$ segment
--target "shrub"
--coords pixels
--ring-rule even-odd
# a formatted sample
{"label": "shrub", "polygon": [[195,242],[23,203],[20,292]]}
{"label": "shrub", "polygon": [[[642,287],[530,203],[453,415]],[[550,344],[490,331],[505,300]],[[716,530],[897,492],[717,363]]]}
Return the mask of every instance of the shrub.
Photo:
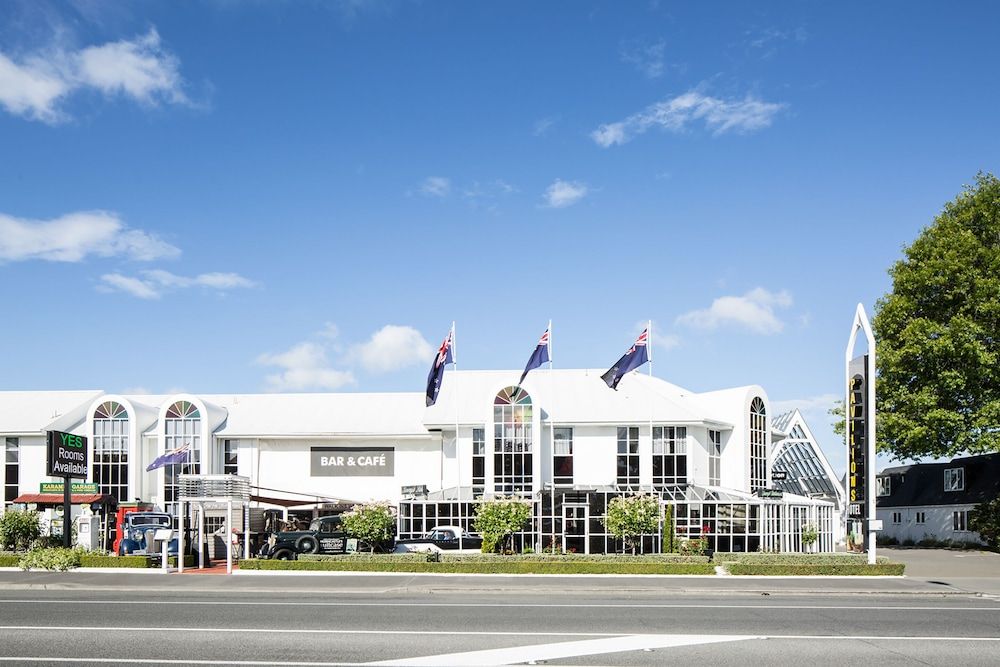
{"label": "shrub", "polygon": [[343,530],[349,535],[367,543],[373,554],[377,545],[393,537],[396,520],[392,510],[387,501],[355,505],[352,510],[341,515]]}
{"label": "shrub", "polygon": [[522,530],[531,516],[532,507],[529,502],[513,497],[497,497],[480,503],[476,508],[475,527],[483,536],[482,552],[499,552],[506,553],[511,551],[510,544],[514,533]]}
{"label": "shrub", "polygon": [[977,506],[969,513],[969,528],[977,532],[986,544],[994,550],[1000,549],[1000,495],[991,501],[982,503]]}
{"label": "shrub", "polygon": [[22,557],[18,565],[22,570],[39,569],[59,571],[65,571],[79,566],[81,557],[85,552],[80,548],[69,549],[60,547],[59,548],[33,549]]}
{"label": "shrub", "polygon": [[801,538],[802,545],[807,549],[817,542],[819,535],[816,525],[811,524],[807,524],[802,527]]}
{"label": "shrub", "polygon": [[11,548],[18,551],[27,550],[32,542],[39,537],[40,533],[39,515],[35,511],[9,509],[0,516],[0,549]]}
{"label": "shrub", "polygon": [[773,564],[729,563],[725,565],[726,570],[733,575],[802,576],[815,576],[819,575],[834,576],[900,576],[904,573],[905,564],[885,562],[872,565],[856,563],[798,564]]}
{"label": "shrub", "polygon": [[641,542],[641,535],[655,533],[658,527],[659,515],[659,501],[655,496],[644,494],[631,496],[619,496],[614,498],[609,502],[603,522],[609,533],[624,541],[626,548],[630,548],[633,556]]}
{"label": "shrub", "polygon": [[708,548],[708,542],[706,538],[688,538],[680,541],[679,552],[683,555],[694,555],[701,554]]}

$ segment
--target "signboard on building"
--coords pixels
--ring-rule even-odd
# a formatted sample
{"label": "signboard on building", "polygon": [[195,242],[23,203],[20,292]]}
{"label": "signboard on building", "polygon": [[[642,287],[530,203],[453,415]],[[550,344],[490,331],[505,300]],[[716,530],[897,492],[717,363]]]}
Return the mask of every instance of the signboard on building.
{"label": "signboard on building", "polygon": [[344,477],[394,477],[394,447],[311,447],[311,475],[315,477],[321,476]]}
{"label": "signboard on building", "polygon": [[869,408],[868,404],[868,354],[852,359],[849,365],[849,384],[847,413],[848,469],[848,518],[860,520],[866,518],[867,494],[871,492],[867,487],[867,441]]}
{"label": "signboard on building", "polygon": [[[97,483],[71,482],[71,494],[98,494],[99,492]],[[62,494],[64,490],[64,484],[61,480],[57,482],[41,482],[39,488],[39,492],[43,494]]]}
{"label": "signboard on building", "polygon": [[48,456],[47,463],[47,475],[56,477],[86,479],[89,472],[87,438],[82,436],[56,431],[47,431]]}
{"label": "signboard on building", "polygon": [[787,471],[781,470],[772,470],[771,477],[772,481],[787,481]]}
{"label": "signboard on building", "polygon": [[768,499],[783,499],[783,491],[777,489],[761,488],[754,492],[758,497]]}

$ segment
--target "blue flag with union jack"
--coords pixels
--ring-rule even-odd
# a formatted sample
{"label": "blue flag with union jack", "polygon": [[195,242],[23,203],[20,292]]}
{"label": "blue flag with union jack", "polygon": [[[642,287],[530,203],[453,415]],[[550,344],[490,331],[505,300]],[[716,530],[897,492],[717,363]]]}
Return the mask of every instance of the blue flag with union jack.
{"label": "blue flag with union jack", "polygon": [[426,406],[429,407],[435,404],[439,393],[446,364],[454,362],[452,351],[454,330],[451,330],[439,349],[429,373],[426,388]]}
{"label": "blue flag with union jack", "polygon": [[147,472],[168,465],[184,463],[190,462],[190,444],[184,444],[184,445],[168,451],[154,460],[146,469]]}
{"label": "blue flag with union jack", "polygon": [[524,370],[518,382],[519,387],[529,372],[534,369],[539,368],[542,364],[550,361],[549,348],[549,342],[550,332],[548,327],[541,337]]}
{"label": "blue flag with union jack", "polygon": [[609,387],[616,390],[621,378],[627,373],[638,368],[648,362],[647,344],[648,340],[648,329],[646,329],[639,336],[633,345],[602,377]]}

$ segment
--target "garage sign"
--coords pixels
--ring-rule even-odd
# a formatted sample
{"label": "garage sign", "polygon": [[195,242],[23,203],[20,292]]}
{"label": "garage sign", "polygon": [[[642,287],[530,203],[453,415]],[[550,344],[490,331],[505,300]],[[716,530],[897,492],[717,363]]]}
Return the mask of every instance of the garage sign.
{"label": "garage sign", "polygon": [[311,476],[354,477],[394,477],[394,447],[370,447],[362,448],[340,447],[311,447]]}

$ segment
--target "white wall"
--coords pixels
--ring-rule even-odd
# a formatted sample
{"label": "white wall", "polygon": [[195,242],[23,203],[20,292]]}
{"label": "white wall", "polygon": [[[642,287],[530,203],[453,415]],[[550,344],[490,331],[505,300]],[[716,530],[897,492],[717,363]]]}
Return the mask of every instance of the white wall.
{"label": "white wall", "polygon": [[[350,438],[331,439],[287,440],[261,439],[256,457],[257,477],[252,479],[252,485],[299,493],[312,493],[349,501],[368,501],[387,500],[396,504],[401,497],[400,486],[424,484],[431,490],[436,490],[440,477],[440,444],[433,439],[403,440]],[[311,476],[310,447],[394,447],[394,477],[341,477]]]}
{"label": "white wall", "polygon": [[[958,511],[970,511],[976,506],[971,504],[962,505],[922,506],[877,509],[876,516],[883,521],[882,536],[895,538],[901,542],[908,539],[917,542],[926,538],[941,540],[970,541],[982,542],[978,533],[973,531],[953,531],[953,512]],[[925,512],[925,522],[921,524],[916,523],[917,512]],[[901,522],[897,524],[893,522],[893,513],[901,513]]]}

